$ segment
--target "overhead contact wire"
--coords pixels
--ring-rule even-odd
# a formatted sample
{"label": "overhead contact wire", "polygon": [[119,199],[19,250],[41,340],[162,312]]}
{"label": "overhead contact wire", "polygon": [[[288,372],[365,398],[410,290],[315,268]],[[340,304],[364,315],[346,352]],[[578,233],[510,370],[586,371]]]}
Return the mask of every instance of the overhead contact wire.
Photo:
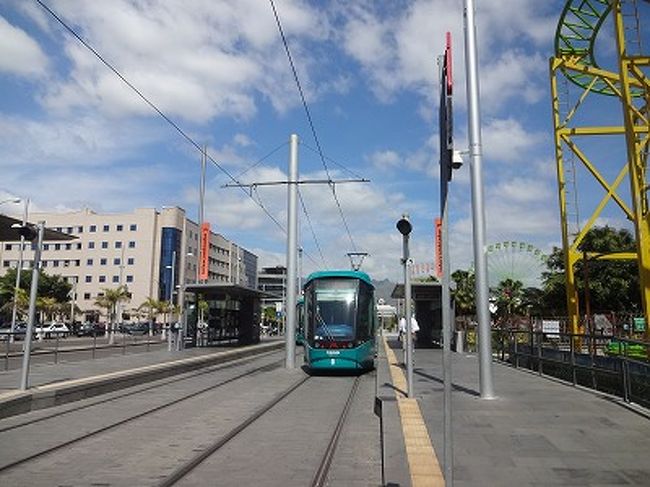
{"label": "overhead contact wire", "polygon": [[[206,157],[235,183],[238,183],[237,179],[211,156],[176,123],[163,112],[151,101],[135,86],[127,79],[109,62],[96,50],[87,42],[59,16],[48,6],[41,0],[34,0],[47,12],[66,30],[72,35],[87,49],[91,52],[110,70],[151,108],[183,137],[188,142],[200,152],[205,154]],[[287,230],[270,214],[266,208],[260,206],[262,209],[285,234]],[[264,159],[283,146],[280,146],[262,159]],[[242,187],[242,191],[254,201],[254,200]]]}
{"label": "overhead contact wire", "polygon": [[335,186],[328,169],[319,139],[317,135],[311,115],[291,54],[274,1],[275,0],[269,0],[272,8],[281,39],[283,43],[290,65],[293,75],[310,127],[313,136],[324,168],[328,179],[330,188],[344,226],[353,248],[356,252],[356,246],[335,189]]}

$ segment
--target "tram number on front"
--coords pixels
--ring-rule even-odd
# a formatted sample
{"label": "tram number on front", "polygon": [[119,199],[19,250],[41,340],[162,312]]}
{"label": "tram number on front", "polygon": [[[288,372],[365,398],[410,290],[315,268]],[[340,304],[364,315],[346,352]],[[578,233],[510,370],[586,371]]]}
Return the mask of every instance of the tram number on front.
{"label": "tram number on front", "polygon": [[340,355],[340,351],[336,350],[330,350],[326,351],[327,355]]}

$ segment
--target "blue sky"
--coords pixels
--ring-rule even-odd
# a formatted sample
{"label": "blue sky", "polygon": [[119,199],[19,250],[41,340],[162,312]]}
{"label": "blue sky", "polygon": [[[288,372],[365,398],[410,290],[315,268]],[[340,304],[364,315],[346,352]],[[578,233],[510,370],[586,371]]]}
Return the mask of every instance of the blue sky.
{"label": "blue sky", "polygon": [[[394,224],[404,211],[413,219],[412,251],[415,262],[433,262],[433,220],[439,211],[437,100],[438,96],[436,57],[444,51],[445,31],[452,31],[455,92],[455,129],[457,149],[467,147],[462,0],[322,1],[276,0],[276,4],[325,155],[340,164],[327,163],[333,179],[351,177],[340,165],[372,183],[337,185],[337,193],[357,248],[353,249],[328,187],[303,186],[302,193],[325,263],[301,213],[301,241],[306,253],[304,272],[320,267],[348,267],[347,251],[369,252],[363,268],[377,278],[398,278],[401,241]],[[199,153],[33,1],[1,0],[0,11],[0,198],[30,197],[34,211],[67,211],[87,206],[99,212],[122,212],[138,207],[182,206],[194,220],[198,212]],[[302,141],[299,156],[301,179],[324,178],[324,171],[286,57],[269,3],[263,0],[108,1],[48,0],[47,4],[199,144],[207,144],[210,155],[232,174],[237,175],[280,146],[279,150],[240,178],[245,183],[286,179],[289,135],[296,132]],[[564,1],[477,0],[484,170],[488,243],[506,240],[525,241],[546,252],[561,244],[549,96],[548,59],[552,54],[554,33]],[[259,255],[261,265],[284,264],[285,236],[253,201],[237,189],[221,187],[229,180],[216,166],[209,165],[206,214],[214,229]],[[469,171],[467,164],[456,173],[450,191],[451,268],[467,268],[473,260]],[[253,195],[286,227],[286,187],[264,187]],[[604,63],[612,57],[613,34],[609,28],[598,45]],[[619,212],[604,213],[602,223],[625,226]],[[620,150],[608,144],[590,142],[587,151]],[[21,209],[5,203],[0,211],[18,215]],[[596,104],[590,116],[601,117],[605,106]],[[585,195],[594,190],[586,182]]]}

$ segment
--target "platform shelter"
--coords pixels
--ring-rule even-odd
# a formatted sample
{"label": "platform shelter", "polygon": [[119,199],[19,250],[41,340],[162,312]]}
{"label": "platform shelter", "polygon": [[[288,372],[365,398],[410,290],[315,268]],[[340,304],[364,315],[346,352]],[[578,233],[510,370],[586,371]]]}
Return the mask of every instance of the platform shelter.
{"label": "platform shelter", "polygon": [[[424,283],[411,283],[411,293],[412,299],[415,305],[414,309],[415,317],[421,330],[416,335],[415,347],[419,348],[436,348],[441,346],[442,327],[441,293],[442,287],[440,283],[430,282]],[[404,284],[397,284],[392,291],[391,297],[395,299],[404,299]],[[401,307],[401,313],[404,313],[404,307]]]}

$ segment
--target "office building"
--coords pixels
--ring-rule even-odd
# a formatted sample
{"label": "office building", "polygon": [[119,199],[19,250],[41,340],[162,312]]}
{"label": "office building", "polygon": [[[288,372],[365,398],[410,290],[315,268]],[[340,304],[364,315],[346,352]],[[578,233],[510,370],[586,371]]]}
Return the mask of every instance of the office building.
{"label": "office building", "polygon": [[[127,285],[131,300],[123,305],[125,312],[134,310],[148,298],[178,303],[184,284],[197,282],[199,261],[200,229],[197,223],[187,218],[185,211],[178,207],[164,207],[160,209],[141,208],[129,213],[101,214],[88,209],[66,213],[31,213],[28,221],[35,222],[44,221],[46,226],[74,236],[74,240],[67,242],[44,242],[41,260],[42,270],[51,275],[61,275],[74,284],[76,291],[76,304],[85,316],[76,319],[88,319],[102,310],[93,303],[105,290]],[[210,232],[208,258],[208,283],[229,283],[253,289],[257,289],[257,256],[233,243],[218,233]],[[8,269],[18,265],[20,244],[15,242],[3,242],[0,251],[0,275],[4,275]],[[31,269],[34,253],[31,245],[25,244],[23,269]]]}

